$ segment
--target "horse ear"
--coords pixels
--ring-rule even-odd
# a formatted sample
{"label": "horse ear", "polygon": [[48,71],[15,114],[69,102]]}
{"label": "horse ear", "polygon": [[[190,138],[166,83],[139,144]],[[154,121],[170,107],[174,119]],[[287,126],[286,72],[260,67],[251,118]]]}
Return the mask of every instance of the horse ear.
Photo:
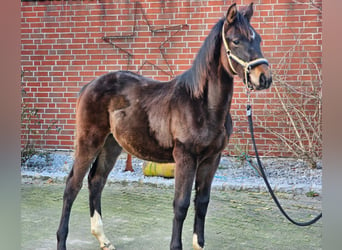
{"label": "horse ear", "polygon": [[226,19],[228,23],[233,23],[235,21],[237,14],[237,10],[236,3],[235,3],[231,5],[228,10],[226,15]]}
{"label": "horse ear", "polygon": [[248,20],[249,22],[251,19],[251,18],[253,15],[254,10],[253,9],[253,1],[247,8],[244,14],[244,15]]}

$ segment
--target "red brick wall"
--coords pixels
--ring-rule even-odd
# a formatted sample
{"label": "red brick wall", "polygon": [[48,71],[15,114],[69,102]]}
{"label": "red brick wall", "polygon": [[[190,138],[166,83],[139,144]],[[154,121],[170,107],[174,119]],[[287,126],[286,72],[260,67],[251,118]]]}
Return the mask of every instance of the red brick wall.
{"label": "red brick wall", "polygon": [[[37,147],[48,149],[73,149],[73,141],[75,121],[75,105],[78,92],[83,85],[98,76],[109,71],[127,69],[160,80],[168,80],[189,68],[202,42],[212,27],[226,12],[230,3],[237,2],[238,6],[250,4],[249,0],[234,1],[180,0],[141,0],[137,3],[128,0],[108,1],[22,1],[21,13],[21,32],[22,36],[21,55],[24,88],[27,93],[24,100],[27,106],[38,108],[38,121],[30,133],[30,138]],[[262,49],[273,70],[287,82],[298,86],[316,84],[321,66],[322,44],[321,0],[254,0],[255,12],[251,23],[263,38]],[[230,154],[240,154],[242,150],[252,154],[245,115],[246,98],[242,83],[236,78],[232,111],[234,123],[234,134],[226,152]],[[293,132],[286,123],[280,121],[276,110],[281,106],[273,89],[252,94],[254,112],[256,121],[290,137]],[[265,156],[292,156],[285,147],[280,144],[276,137],[261,127],[256,127],[258,150]],[[22,144],[26,142],[28,131],[23,126],[22,133]],[[53,124],[61,128],[59,134],[54,128],[47,129]]]}

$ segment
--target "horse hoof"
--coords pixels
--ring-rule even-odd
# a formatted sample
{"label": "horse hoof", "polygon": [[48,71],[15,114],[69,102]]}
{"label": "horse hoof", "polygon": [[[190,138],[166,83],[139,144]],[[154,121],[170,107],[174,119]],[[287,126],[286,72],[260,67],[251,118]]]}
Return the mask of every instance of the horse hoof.
{"label": "horse hoof", "polygon": [[193,249],[196,250],[203,250],[204,248],[199,245],[198,242],[198,238],[197,234],[194,234],[193,237]]}
{"label": "horse hoof", "polygon": [[193,245],[194,250],[202,250],[205,248],[200,247],[197,243],[196,245]]}
{"label": "horse hoof", "polygon": [[104,243],[104,246],[101,247],[102,250],[115,250],[115,248],[109,241],[108,243]]}

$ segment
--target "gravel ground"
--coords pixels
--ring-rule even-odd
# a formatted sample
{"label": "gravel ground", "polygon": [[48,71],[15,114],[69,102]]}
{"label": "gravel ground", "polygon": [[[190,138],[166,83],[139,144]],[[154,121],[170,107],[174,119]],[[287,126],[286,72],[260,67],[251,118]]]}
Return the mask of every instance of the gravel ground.
{"label": "gravel ground", "polygon": [[[276,192],[289,192],[297,194],[304,194],[309,192],[322,193],[322,170],[321,163],[317,169],[311,169],[303,160],[276,158],[264,158],[262,161],[271,185]],[[237,190],[260,191],[266,191],[266,187],[263,180],[252,166],[256,166],[255,159],[252,159],[252,164],[234,157],[222,157],[218,170],[215,175],[212,188],[222,190]],[[73,154],[64,152],[53,152],[33,156],[24,163],[21,168],[22,182],[27,183],[44,180],[52,182],[64,182],[71,168],[73,161]],[[126,158],[126,154],[121,154],[118,160],[108,179],[108,183],[116,183],[135,182],[151,184],[159,186],[174,186],[174,179],[159,177],[147,177],[143,175],[142,169],[143,161],[133,157],[132,164],[135,172],[124,172]]]}

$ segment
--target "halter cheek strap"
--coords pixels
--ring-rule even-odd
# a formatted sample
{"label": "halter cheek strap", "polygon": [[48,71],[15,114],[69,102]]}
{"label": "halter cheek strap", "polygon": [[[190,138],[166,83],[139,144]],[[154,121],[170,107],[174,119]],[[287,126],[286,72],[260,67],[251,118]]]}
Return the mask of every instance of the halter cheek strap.
{"label": "halter cheek strap", "polygon": [[227,55],[228,62],[233,74],[237,75],[237,72],[233,66],[232,61],[233,60],[242,66],[244,70],[245,78],[245,83],[247,86],[248,79],[247,77],[249,73],[252,68],[257,66],[261,64],[267,64],[268,66],[268,61],[264,58],[258,58],[254,60],[247,62],[246,62],[238,57],[232,53],[224,36],[224,24],[222,27],[222,37],[223,43],[225,47]]}

